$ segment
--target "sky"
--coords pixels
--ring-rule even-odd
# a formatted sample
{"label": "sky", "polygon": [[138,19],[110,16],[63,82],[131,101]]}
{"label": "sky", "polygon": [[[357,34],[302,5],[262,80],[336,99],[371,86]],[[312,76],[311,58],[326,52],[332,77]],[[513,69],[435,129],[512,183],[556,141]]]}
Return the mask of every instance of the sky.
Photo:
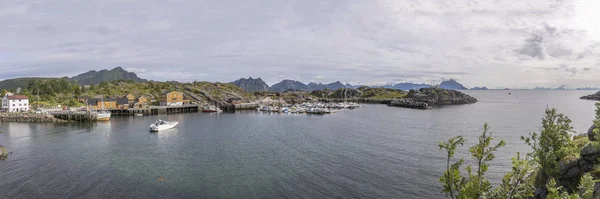
{"label": "sky", "polygon": [[327,82],[340,81],[353,84],[374,85],[399,82],[436,83],[452,78],[469,87],[477,86],[522,88],[526,87],[566,85],[570,87],[600,86],[600,1],[582,0],[536,0],[518,1],[496,0],[456,0],[452,1],[426,0],[213,0],[178,1],[126,0],[68,1],[31,0],[0,0],[0,79],[37,76],[50,77],[72,76],[91,70],[110,69],[119,66],[136,73],[143,78],[157,80],[229,82],[244,77],[260,77],[270,85],[287,78],[306,82]]}

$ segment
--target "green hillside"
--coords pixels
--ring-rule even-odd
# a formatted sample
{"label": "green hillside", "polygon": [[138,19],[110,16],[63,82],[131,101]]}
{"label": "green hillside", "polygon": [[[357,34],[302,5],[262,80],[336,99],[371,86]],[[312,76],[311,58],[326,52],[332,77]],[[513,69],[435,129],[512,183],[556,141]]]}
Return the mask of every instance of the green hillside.
{"label": "green hillside", "polygon": [[21,87],[22,89],[26,88],[29,84],[31,82],[35,80],[42,80],[59,79],[57,78],[49,78],[31,77],[24,77],[26,78],[21,78],[9,79],[1,81],[0,82],[0,90],[5,90],[14,91],[18,88]]}
{"label": "green hillside", "polygon": [[83,106],[77,99],[101,97],[122,97],[130,93],[136,96],[145,96],[151,99],[158,99],[161,93],[168,91],[177,91],[185,93],[186,98],[193,102],[201,104],[218,102],[217,103],[224,104],[229,98],[240,98],[247,101],[254,99],[253,95],[234,85],[224,83],[202,82],[185,83],[173,82],[135,82],[131,80],[119,80],[107,82],[103,82],[97,85],[84,86],[80,86],[66,78],[59,79],[43,79],[31,81],[28,86],[23,88],[22,94],[29,96],[33,104],[54,105]]}

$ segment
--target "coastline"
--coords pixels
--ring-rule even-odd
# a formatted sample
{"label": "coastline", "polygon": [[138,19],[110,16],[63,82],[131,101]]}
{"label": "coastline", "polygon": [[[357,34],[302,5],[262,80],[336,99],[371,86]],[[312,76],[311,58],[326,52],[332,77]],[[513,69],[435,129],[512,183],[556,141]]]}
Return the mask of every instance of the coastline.
{"label": "coastline", "polygon": [[49,114],[39,114],[26,112],[20,113],[11,113],[3,112],[5,113],[0,113],[0,122],[10,122],[31,123],[63,123],[68,122],[68,121],[55,118],[55,117]]}

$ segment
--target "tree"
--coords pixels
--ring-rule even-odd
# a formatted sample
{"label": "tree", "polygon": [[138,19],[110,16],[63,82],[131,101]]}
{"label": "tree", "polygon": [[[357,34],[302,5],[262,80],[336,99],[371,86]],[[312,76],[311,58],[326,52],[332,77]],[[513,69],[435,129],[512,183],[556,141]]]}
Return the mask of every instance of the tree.
{"label": "tree", "polygon": [[595,136],[597,139],[600,138],[600,103],[596,102],[598,103],[595,103],[596,108],[595,113],[595,118],[593,122],[593,123],[595,127],[593,130],[593,132],[595,135]]}
{"label": "tree", "polygon": [[525,157],[526,158],[522,158],[518,152],[515,157],[512,158],[512,171],[507,173],[502,180],[502,184],[497,188],[490,194],[490,198],[508,198],[521,199],[532,198],[534,194],[535,188],[533,185],[532,181],[527,179],[535,170],[532,166],[531,161]]}
{"label": "tree", "polygon": [[[460,173],[460,166],[464,163],[463,159],[451,164],[456,148],[464,143],[462,136],[455,137],[446,142],[441,142],[439,146],[447,151],[447,168],[440,180],[443,186],[443,192],[450,198],[474,198],[513,199],[533,198],[536,186],[537,185],[548,190],[547,199],[589,199],[593,198],[594,187],[598,181],[593,178],[589,172],[583,175],[578,183],[571,184],[567,187],[558,186],[556,180],[562,179],[558,175],[558,161],[567,156],[570,148],[573,144],[568,133],[572,130],[569,119],[554,109],[546,109],[545,115],[542,119],[542,128],[539,134],[530,132],[530,137],[522,137],[525,142],[532,147],[534,151],[521,158],[519,153],[512,160],[512,171],[506,174],[497,188],[492,190],[491,183],[484,177],[487,170],[487,162],[494,159],[493,153],[505,144],[501,141],[495,145],[491,145],[492,138],[491,133],[487,135],[488,128],[485,124],[483,132],[479,137],[478,143],[469,149],[470,153],[478,167],[475,172],[470,165],[465,168],[469,176],[463,177]],[[530,178],[530,176],[542,176],[535,179]],[[537,175],[532,175],[536,170],[537,165]],[[569,193],[570,189],[574,189],[573,193]],[[599,110],[600,105],[596,105]]]}
{"label": "tree", "polygon": [[488,193],[492,187],[490,182],[486,179],[484,175],[488,168],[488,162],[493,160],[495,157],[494,152],[499,148],[504,146],[505,142],[502,140],[494,146],[491,145],[493,138],[491,135],[491,131],[488,136],[489,127],[487,123],[485,123],[483,129],[483,133],[479,136],[478,143],[469,149],[469,151],[477,164],[477,170],[475,174],[472,174],[472,167],[468,165],[466,169],[469,174],[469,179],[465,186],[469,188],[463,191],[467,198],[480,198],[482,193]]}
{"label": "tree", "polygon": [[75,87],[74,93],[76,97],[79,97],[81,94],[81,88],[80,90],[78,86],[76,89]]}
{"label": "tree", "polygon": [[461,158],[460,160],[454,163],[450,164],[450,163],[454,156],[457,146],[463,146],[465,141],[462,136],[458,136],[448,140],[447,142],[440,142],[439,146],[440,150],[444,149],[447,153],[447,161],[446,170],[439,180],[443,186],[443,192],[446,193],[446,197],[449,197],[455,199],[461,188],[464,183],[462,176],[460,174],[460,166],[464,163],[464,159]]}
{"label": "tree", "polygon": [[558,169],[558,162],[567,155],[567,149],[573,145],[569,133],[573,128],[570,126],[571,120],[562,114],[558,113],[556,109],[550,109],[546,108],[545,115],[542,121],[542,128],[539,134],[535,133],[536,132],[530,133],[530,137],[521,137],[528,145],[532,147],[533,151],[529,154],[537,164],[538,163],[541,171],[537,181],[544,183],[550,178],[556,176]]}
{"label": "tree", "polygon": [[491,183],[484,177],[485,173],[488,169],[488,162],[493,160],[496,157],[492,154],[499,148],[505,145],[505,143],[502,139],[497,145],[492,145],[493,138],[489,131],[489,127],[486,122],[484,125],[482,134],[478,137],[478,142],[472,147],[468,149],[472,157],[476,163],[477,169],[473,174],[473,167],[470,165],[465,168],[469,176],[463,177],[460,172],[460,168],[464,161],[462,158],[455,162],[450,164],[451,159],[453,159],[457,146],[462,146],[465,142],[463,138],[459,136],[452,138],[446,142],[441,142],[439,145],[440,150],[444,149],[447,153],[447,163],[446,170],[439,180],[442,184],[443,190],[447,197],[453,198],[481,198],[482,196],[491,194]]}

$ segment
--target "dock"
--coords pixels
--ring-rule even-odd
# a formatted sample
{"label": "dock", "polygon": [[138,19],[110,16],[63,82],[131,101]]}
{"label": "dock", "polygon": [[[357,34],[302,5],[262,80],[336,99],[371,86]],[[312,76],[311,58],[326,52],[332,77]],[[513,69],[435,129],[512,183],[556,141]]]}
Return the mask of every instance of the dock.
{"label": "dock", "polygon": [[188,113],[199,112],[200,110],[199,105],[182,105],[180,106],[151,106],[148,108],[141,108],[119,109],[110,109],[106,110],[108,111],[113,115],[121,115],[123,116],[139,114],[148,115],[169,114],[180,113]]}
{"label": "dock", "polygon": [[70,122],[96,122],[97,120],[97,114],[85,111],[58,111],[56,112],[50,112],[50,113],[54,118]]}

